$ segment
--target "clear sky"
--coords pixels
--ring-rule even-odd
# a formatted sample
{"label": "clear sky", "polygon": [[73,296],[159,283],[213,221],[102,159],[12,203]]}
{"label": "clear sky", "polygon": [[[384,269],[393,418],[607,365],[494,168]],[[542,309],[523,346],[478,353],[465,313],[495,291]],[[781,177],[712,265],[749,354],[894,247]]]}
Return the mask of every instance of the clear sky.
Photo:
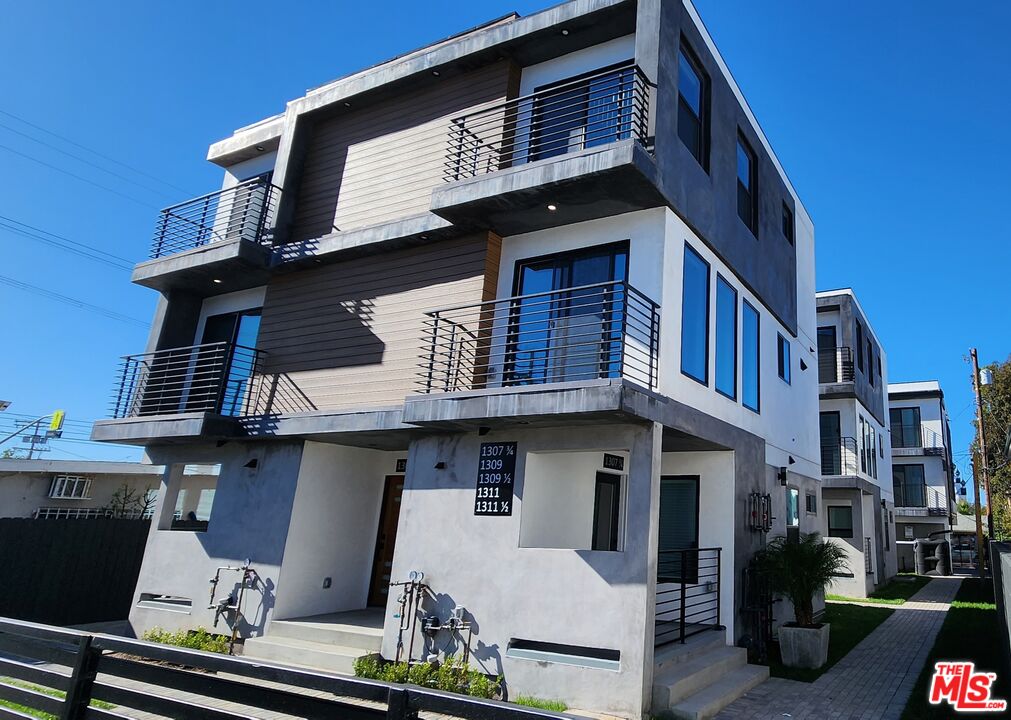
{"label": "clear sky", "polygon": [[[331,2],[177,2],[173,4],[0,0],[0,241],[4,245],[0,271],[0,398],[14,403],[0,418],[0,438],[14,420],[64,407],[70,420],[68,440],[57,443],[47,457],[138,458],[136,450],[84,443],[90,421],[106,415],[119,355],[143,351],[156,293],[128,283],[128,271],[66,252],[12,231],[12,220],[89,245],[134,263],[145,259],[159,208],[218,188],[222,171],[204,160],[207,146],[236,128],[277,112],[306,89],[514,10],[529,15],[550,0]],[[700,12],[816,223],[818,288],[853,286],[888,354],[892,380],[940,379],[952,419],[956,458],[966,478],[972,414],[968,367],[963,358],[975,343],[985,363],[1009,355],[1008,273],[1011,257],[1008,219],[1011,157],[1006,129],[1011,110],[1010,4],[991,0],[955,10],[939,0],[902,0],[838,3],[802,1],[697,0]],[[111,311],[115,318],[13,287],[8,278]],[[101,154],[62,141],[39,127]]]}

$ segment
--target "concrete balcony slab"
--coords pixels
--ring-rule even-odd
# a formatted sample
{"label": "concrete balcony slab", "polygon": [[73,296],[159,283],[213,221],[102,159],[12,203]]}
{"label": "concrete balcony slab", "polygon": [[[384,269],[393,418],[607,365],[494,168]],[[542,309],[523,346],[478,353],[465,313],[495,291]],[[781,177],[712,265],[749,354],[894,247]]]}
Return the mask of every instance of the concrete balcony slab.
{"label": "concrete balcony slab", "polygon": [[134,269],[131,279],[134,283],[160,291],[183,290],[205,297],[260,286],[266,284],[271,264],[272,248],[246,240],[236,239],[212,243],[138,264]]}

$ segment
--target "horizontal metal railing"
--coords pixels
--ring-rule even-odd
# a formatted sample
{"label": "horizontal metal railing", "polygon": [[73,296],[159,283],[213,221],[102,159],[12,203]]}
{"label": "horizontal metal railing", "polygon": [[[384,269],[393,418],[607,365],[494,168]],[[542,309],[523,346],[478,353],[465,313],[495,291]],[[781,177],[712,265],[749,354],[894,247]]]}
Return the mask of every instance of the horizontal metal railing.
{"label": "horizontal metal railing", "polygon": [[721,628],[720,608],[721,588],[721,548],[690,548],[658,551],[658,560],[655,614],[655,645],[659,646],[671,642],[685,642],[686,638],[707,630]]}
{"label": "horizontal metal railing", "polygon": [[624,281],[612,281],[556,291],[545,292],[426,312],[418,392],[446,392],[499,387],[625,377],[653,390],[657,387],[659,335],[659,305]]}
{"label": "horizontal metal railing", "polygon": [[855,476],[858,471],[858,452],[856,439],[851,437],[841,437],[837,442],[824,440],[821,444],[821,472],[823,476]]}
{"label": "horizontal metal railing", "polygon": [[854,366],[851,347],[837,347],[818,350],[818,375],[819,383],[854,382]]}
{"label": "horizontal metal railing", "polygon": [[[932,450],[936,450],[945,448],[943,437],[926,425],[921,423],[919,428],[912,424],[891,425],[890,429],[892,437],[892,448],[905,449],[920,448]],[[906,442],[905,438],[913,438],[913,443]]]}
{"label": "horizontal metal railing", "polygon": [[227,189],[210,193],[165,209],[161,213],[154,235],[150,257],[156,259],[216,242],[242,240],[259,244],[271,244],[269,228],[280,190],[272,185],[266,177],[246,181]]}
{"label": "horizontal metal railing", "polygon": [[647,144],[651,83],[639,67],[631,65],[568,81],[559,85],[485,109],[452,119],[445,168],[445,181],[452,182],[530,162],[629,139]]}
{"label": "horizontal metal railing", "polygon": [[895,507],[899,508],[919,510],[921,515],[940,516],[947,516],[951,510],[948,506],[947,494],[927,485],[912,487],[897,484],[893,486]]}

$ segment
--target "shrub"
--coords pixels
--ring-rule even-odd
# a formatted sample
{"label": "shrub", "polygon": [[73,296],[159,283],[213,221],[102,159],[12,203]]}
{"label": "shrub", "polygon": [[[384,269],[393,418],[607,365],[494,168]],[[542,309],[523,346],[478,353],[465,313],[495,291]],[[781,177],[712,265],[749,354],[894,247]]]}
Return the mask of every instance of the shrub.
{"label": "shrub", "polygon": [[471,669],[460,659],[450,657],[441,663],[417,663],[410,665],[405,662],[394,663],[385,661],[374,654],[357,659],[354,664],[355,676],[400,684],[408,683],[424,687],[489,699],[496,697],[501,691],[501,678],[492,678],[476,670]]}
{"label": "shrub", "polygon": [[521,695],[512,700],[516,704],[556,712],[565,712],[568,708],[567,704],[559,700],[545,699],[525,695]]}
{"label": "shrub", "polygon": [[142,640],[202,651],[223,654],[229,654],[229,637],[210,633],[203,626],[189,631],[183,630],[171,632],[155,627],[143,633]]}

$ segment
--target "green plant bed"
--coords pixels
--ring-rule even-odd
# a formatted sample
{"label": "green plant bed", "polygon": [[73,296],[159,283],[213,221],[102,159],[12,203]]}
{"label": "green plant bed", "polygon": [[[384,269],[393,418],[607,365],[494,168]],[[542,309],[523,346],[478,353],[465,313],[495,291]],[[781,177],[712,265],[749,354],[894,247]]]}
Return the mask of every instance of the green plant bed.
{"label": "green plant bed", "polygon": [[778,654],[778,646],[773,645],[770,655],[770,672],[772,676],[807,682],[812,682],[824,673],[847,654],[863,639],[882,623],[895,611],[889,608],[841,604],[827,605],[822,621],[831,624],[830,632],[828,660],[820,669],[791,668],[783,665]]}
{"label": "green plant bed", "polygon": [[549,711],[560,712],[565,712],[568,708],[567,704],[559,700],[543,699],[531,696],[521,695],[511,701],[516,704]]}
{"label": "green plant bed", "polygon": [[189,631],[184,630],[171,632],[155,627],[143,633],[142,640],[202,651],[223,654],[229,654],[229,638],[222,635],[212,634],[202,627]]}
{"label": "green plant bed", "polygon": [[[957,716],[951,705],[929,705],[928,690],[935,662],[949,660],[973,661],[976,671],[990,671],[998,674],[990,697],[1011,700],[1011,668],[1005,667],[1000,644],[994,636],[1000,628],[991,581],[977,578],[965,578],[947,614],[905,707],[902,720],[935,720]],[[998,713],[961,714],[961,715],[998,717]]]}
{"label": "green plant bed", "polygon": [[438,665],[431,663],[417,663],[410,665],[405,662],[394,663],[386,661],[374,654],[357,659],[354,663],[354,672],[357,677],[401,684],[410,684],[483,698],[492,699],[501,693],[501,677],[493,678],[478,671],[471,669],[460,660],[450,657]]}
{"label": "green plant bed", "polygon": [[[66,692],[41,686],[6,677],[0,677],[0,683],[43,694],[61,699],[65,698]],[[16,711],[41,720],[56,720],[56,715],[5,700],[0,700],[0,708],[5,708]],[[114,709],[115,705],[99,700],[92,700],[89,705],[96,708],[109,710]]]}
{"label": "green plant bed", "polygon": [[858,602],[887,605],[901,605],[931,581],[929,577],[910,575],[903,575],[893,579],[866,598],[849,597],[831,594],[826,594],[826,600],[837,602]]}

